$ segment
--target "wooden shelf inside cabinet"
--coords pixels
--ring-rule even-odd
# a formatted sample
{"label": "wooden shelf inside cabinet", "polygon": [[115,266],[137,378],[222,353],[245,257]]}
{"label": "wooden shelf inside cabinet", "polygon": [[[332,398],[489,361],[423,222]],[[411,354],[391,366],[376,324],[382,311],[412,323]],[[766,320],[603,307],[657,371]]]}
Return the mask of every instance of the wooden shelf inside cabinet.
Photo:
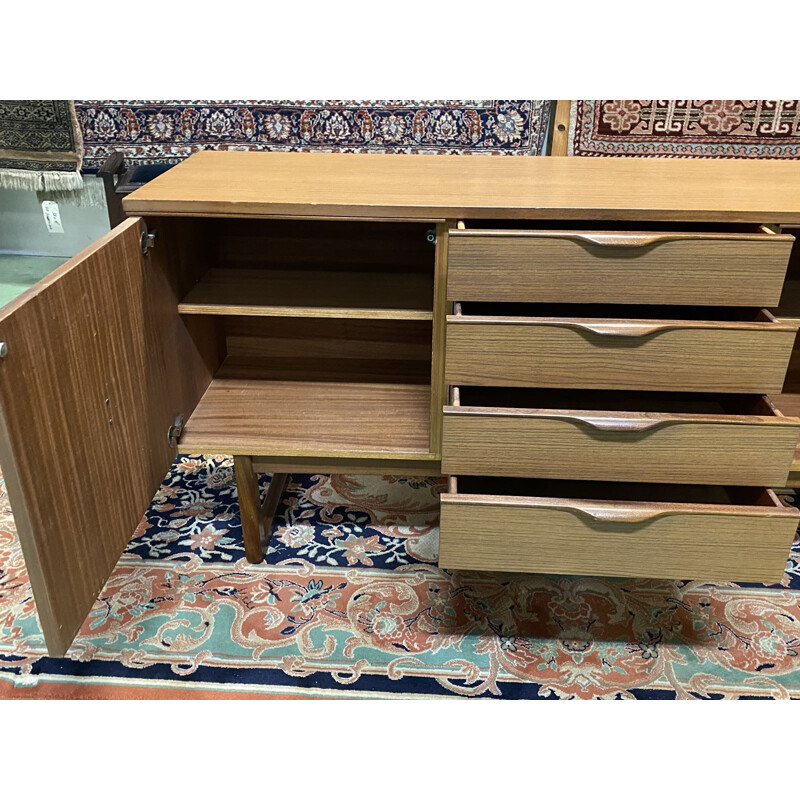
{"label": "wooden shelf inside cabinet", "polygon": [[418,383],[388,383],[348,382],[346,376],[337,381],[305,380],[278,380],[254,377],[237,365],[226,365],[218,372],[186,424],[180,442],[181,452],[227,453],[236,455],[318,457],[326,458],[379,456],[388,454],[397,459],[418,459],[430,454],[430,385]]}
{"label": "wooden shelf inside cabinet", "polygon": [[283,317],[316,317],[364,319],[432,320],[433,274],[418,271],[370,270],[333,268],[324,270],[263,268],[254,269],[211,268],[179,304],[179,313],[184,314]]}

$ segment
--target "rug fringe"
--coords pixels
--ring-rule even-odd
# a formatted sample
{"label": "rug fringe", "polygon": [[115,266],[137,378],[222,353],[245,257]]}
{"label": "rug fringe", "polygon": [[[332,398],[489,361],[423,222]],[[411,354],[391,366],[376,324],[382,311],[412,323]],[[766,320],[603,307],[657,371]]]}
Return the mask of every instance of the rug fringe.
{"label": "rug fringe", "polygon": [[82,189],[84,184],[81,174],[75,171],[66,172],[21,170],[2,168],[0,172],[0,188],[16,190],[43,191],[74,191]]}
{"label": "rug fringe", "polygon": [[106,207],[106,200],[104,184],[102,178],[91,176],[84,176],[82,188],[76,191],[57,190],[53,191],[37,191],[37,199],[39,203],[49,200],[59,203],[68,203],[80,207]]}

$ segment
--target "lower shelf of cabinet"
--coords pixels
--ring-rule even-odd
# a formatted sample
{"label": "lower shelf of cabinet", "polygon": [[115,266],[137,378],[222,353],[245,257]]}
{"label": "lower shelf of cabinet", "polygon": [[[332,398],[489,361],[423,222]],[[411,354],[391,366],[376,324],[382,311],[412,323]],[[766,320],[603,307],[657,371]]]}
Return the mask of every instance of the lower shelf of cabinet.
{"label": "lower shelf of cabinet", "polygon": [[254,379],[222,374],[214,378],[186,424],[179,445],[180,452],[237,454],[281,458],[425,459],[430,453],[430,386],[426,384]]}

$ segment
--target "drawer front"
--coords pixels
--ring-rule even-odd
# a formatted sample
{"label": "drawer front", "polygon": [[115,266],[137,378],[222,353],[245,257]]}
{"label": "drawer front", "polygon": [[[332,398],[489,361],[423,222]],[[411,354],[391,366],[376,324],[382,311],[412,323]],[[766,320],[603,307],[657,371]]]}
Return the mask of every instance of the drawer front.
{"label": "drawer front", "polygon": [[629,323],[624,321],[450,316],[447,323],[446,378],[449,383],[484,386],[521,386],[670,391],[765,393],[781,391],[797,329],[789,324],[770,322],[729,323],[725,322]]}
{"label": "drawer front", "polygon": [[449,238],[447,291],[450,301],[617,303],[652,303],[686,305],[770,306],[778,305],[794,237],[789,235],[755,234],[656,233],[564,231],[452,231]]}
{"label": "drawer front", "polygon": [[702,506],[566,500],[557,498],[480,495],[442,495],[439,566],[449,569],[680,579],[780,582],[799,518],[795,509],[784,508],[770,491],[772,506]]}
{"label": "drawer front", "polygon": [[775,486],[785,485],[800,434],[800,420],[761,416],[738,416],[542,410],[493,409],[449,406],[444,409],[442,453],[442,471],[447,474],[613,481],[626,481]]}

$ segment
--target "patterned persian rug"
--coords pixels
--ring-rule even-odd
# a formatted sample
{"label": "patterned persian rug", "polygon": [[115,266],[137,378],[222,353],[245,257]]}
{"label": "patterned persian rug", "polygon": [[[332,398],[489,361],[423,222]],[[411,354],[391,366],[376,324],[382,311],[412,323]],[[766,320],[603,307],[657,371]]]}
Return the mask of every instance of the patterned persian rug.
{"label": "patterned persian rug", "polygon": [[64,660],[47,658],[3,486],[0,503],[0,697],[268,697],[471,696],[519,698],[800,698],[800,541],[796,544],[781,586],[708,584],[696,582],[448,572],[437,568],[439,479],[302,475],[286,490],[267,562],[253,567],[244,560],[232,463],[226,458],[179,457]]}
{"label": "patterned persian rug", "polygon": [[68,191],[81,188],[81,133],[76,119],[74,103],[63,100],[0,100],[0,187],[38,191]]}
{"label": "patterned persian rug", "polygon": [[85,144],[85,168],[97,169],[112,151],[122,152],[129,164],[176,163],[200,149],[373,152],[542,155],[547,133],[549,100],[463,101],[117,101],[75,101]]}
{"label": "patterned persian rug", "polygon": [[572,102],[568,154],[579,156],[631,156],[786,159],[800,158],[800,100],[581,100]]}

